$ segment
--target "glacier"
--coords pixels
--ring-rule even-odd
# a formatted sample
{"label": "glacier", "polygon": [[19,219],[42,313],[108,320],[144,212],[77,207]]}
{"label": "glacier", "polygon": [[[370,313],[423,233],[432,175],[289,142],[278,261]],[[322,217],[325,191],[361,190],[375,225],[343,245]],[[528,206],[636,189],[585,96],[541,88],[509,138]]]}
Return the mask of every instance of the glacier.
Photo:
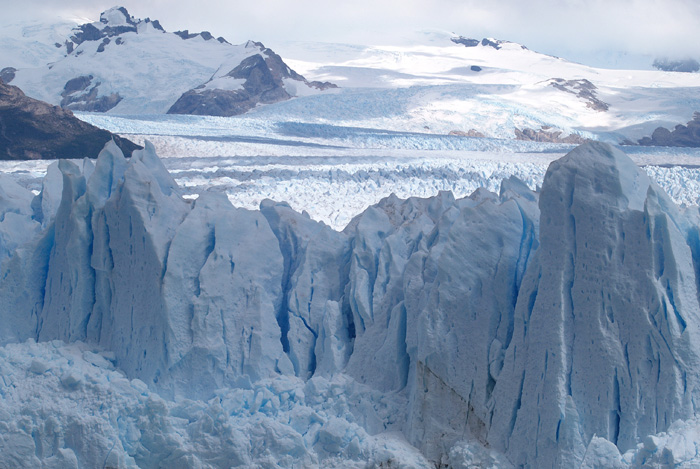
{"label": "glacier", "polygon": [[473,467],[659,467],[665,464],[696,466],[699,339],[700,212],[697,207],[678,207],[650,177],[621,151],[607,144],[590,142],[551,163],[538,190],[515,177],[504,179],[498,193],[482,188],[461,199],[446,190],[428,198],[388,196],[362,212],[339,231],[282,202],[264,200],[256,211],[233,206],[224,193],[213,191],[190,201],[149,144],[127,160],[112,142],[92,161],[51,163],[37,195],[5,176],[0,181],[0,420],[0,466],[25,467],[392,467]]}

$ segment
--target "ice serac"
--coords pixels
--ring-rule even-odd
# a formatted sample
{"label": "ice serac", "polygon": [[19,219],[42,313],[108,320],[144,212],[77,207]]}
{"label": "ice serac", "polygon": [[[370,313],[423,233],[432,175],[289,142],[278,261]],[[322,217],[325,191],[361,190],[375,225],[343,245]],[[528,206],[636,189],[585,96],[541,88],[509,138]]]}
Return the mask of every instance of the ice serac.
{"label": "ice serac", "polygon": [[284,257],[284,272],[281,286],[284,298],[277,313],[277,320],[281,333],[280,340],[297,376],[307,379],[316,373],[328,375],[343,369],[352,351],[352,340],[354,336],[354,323],[344,298],[344,289],[348,282],[348,263],[350,240],[344,234],[334,231],[325,224],[311,220],[306,213],[300,214],[291,209],[288,204],[266,200],[261,203],[261,211],[275,234],[279,245],[278,249]]}
{"label": "ice serac", "polygon": [[350,265],[350,278],[346,292],[354,319],[356,334],[354,349],[346,371],[361,381],[369,383],[384,391],[403,389],[408,381],[409,359],[406,347],[407,315],[404,299],[404,274],[408,261],[415,252],[425,248],[426,240],[445,210],[453,206],[455,202],[451,193],[443,192],[437,197],[424,199],[416,198],[402,200],[392,195],[359,215],[344,231],[352,234],[353,244]]}
{"label": "ice serac", "polygon": [[192,210],[178,228],[169,250],[168,263],[163,283],[163,294],[167,308],[168,322],[165,338],[170,376],[166,379],[191,383],[187,390],[187,396],[208,397],[212,390],[236,384],[244,386],[263,378],[267,378],[280,372],[290,373],[291,366],[282,349],[280,334],[275,315],[282,302],[283,259],[276,237],[261,213],[234,208],[223,194],[204,194],[197,199]]}
{"label": "ice serac", "polygon": [[596,437],[607,439],[623,451],[630,449],[646,435],[665,431],[675,420],[693,417],[699,390],[700,313],[693,254],[686,241],[688,224],[667,196],[622,152],[602,143],[588,143],[549,165],[540,196],[540,246],[527,270],[518,298],[513,324],[513,333],[494,392],[494,414],[487,441],[495,448],[505,452],[513,463],[533,467],[577,467],[582,463],[587,445]]}
{"label": "ice serac", "polygon": [[426,239],[422,248],[411,257],[404,274],[405,301],[408,321],[406,345],[412,364],[408,378],[409,415],[406,433],[410,441],[419,447],[431,458],[439,459],[445,446],[466,437],[485,442],[494,406],[491,395],[502,370],[504,352],[511,340],[513,315],[520,285],[531,255],[537,248],[538,211],[536,194],[514,179],[504,184],[500,196],[483,190],[477,191],[469,198],[460,200],[437,221],[435,229]]}

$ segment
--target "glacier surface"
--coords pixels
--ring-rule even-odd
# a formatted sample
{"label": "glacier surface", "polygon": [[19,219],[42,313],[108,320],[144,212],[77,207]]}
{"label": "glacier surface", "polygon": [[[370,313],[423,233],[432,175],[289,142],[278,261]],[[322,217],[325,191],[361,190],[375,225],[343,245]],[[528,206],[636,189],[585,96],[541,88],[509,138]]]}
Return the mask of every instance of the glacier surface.
{"label": "glacier surface", "polygon": [[589,143],[550,164],[539,190],[513,176],[502,180],[496,192],[481,188],[459,199],[447,190],[428,198],[388,196],[360,213],[339,231],[278,201],[264,200],[257,211],[233,206],[224,194],[213,191],[189,201],[150,144],[127,161],[113,143],[107,145],[95,163],[63,161],[50,165],[37,195],[4,176],[0,201],[0,465],[23,467],[225,467],[383,467],[429,467],[436,462],[456,467],[630,467],[697,464],[698,333],[699,208],[677,206],[652,179],[623,153],[606,144]]}

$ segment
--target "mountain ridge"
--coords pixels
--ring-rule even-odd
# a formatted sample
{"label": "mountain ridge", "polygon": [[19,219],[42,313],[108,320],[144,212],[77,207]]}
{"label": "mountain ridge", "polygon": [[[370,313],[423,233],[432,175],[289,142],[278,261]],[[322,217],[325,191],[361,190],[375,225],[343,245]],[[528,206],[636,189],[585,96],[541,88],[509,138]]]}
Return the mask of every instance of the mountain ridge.
{"label": "mountain ridge", "polygon": [[[99,21],[82,24],[74,28],[70,36],[56,46],[65,53],[63,57],[42,67],[33,68],[7,67],[2,70],[3,77],[34,97],[77,111],[136,113],[166,113],[185,94],[191,102],[201,98],[192,108],[199,114],[220,115],[237,115],[259,105],[268,104],[290,99],[296,96],[319,92],[334,86],[330,83],[310,82],[291,70],[277,54],[260,43],[250,41],[244,45],[232,45],[222,37],[215,39],[210,32],[191,33],[187,31],[167,32],[157,20],[133,18],[124,7],[114,7],[100,14]],[[228,106],[202,106],[200,87],[218,89],[217,98],[235,91],[211,84],[219,69],[224,74],[229,73],[245,59],[256,54],[266,57],[265,63],[260,65],[273,75],[282,75],[271,81],[267,93],[247,93],[245,97],[235,96]],[[184,107],[180,104],[173,112]]]}

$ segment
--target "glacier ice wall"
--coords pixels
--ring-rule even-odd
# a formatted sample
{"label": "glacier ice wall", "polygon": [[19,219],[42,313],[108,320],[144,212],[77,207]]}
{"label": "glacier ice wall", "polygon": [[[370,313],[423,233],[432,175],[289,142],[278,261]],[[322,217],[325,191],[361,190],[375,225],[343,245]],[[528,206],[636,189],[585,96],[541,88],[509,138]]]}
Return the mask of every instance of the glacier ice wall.
{"label": "glacier ice wall", "polygon": [[698,393],[699,312],[693,252],[687,242],[688,222],[654,183],[621,152],[602,144],[591,144],[578,148],[549,167],[540,196],[540,246],[522,284],[516,307],[513,340],[505,355],[502,374],[494,389],[494,415],[489,437],[491,444],[504,450],[511,460],[531,465],[570,467],[579,464],[593,436],[605,438],[624,451],[632,447],[645,435],[665,431],[675,420],[693,417]]}
{"label": "glacier ice wall", "polygon": [[583,145],[550,166],[539,194],[515,178],[504,180],[499,195],[482,189],[459,201],[447,192],[428,199],[388,197],[359,215],[340,233],[283,204],[264,200],[258,212],[235,208],[222,195],[208,194],[187,203],[149,145],[127,161],[116,146],[108,143],[95,164],[63,162],[51,166],[38,197],[4,181],[0,201],[0,345],[27,340],[84,342],[114,353],[114,364],[131,379],[139,379],[161,396],[208,400],[224,389],[250,390],[269,379],[321,380],[348,379],[400,403],[380,419],[359,404],[346,416],[373,435],[398,429],[433,462],[474,453],[463,441],[476,441],[506,455],[513,464],[534,467],[575,467],[602,453],[618,459],[649,435],[667,431],[675,421],[693,419],[698,394],[700,213],[680,209],[621,152],[601,143]]}

